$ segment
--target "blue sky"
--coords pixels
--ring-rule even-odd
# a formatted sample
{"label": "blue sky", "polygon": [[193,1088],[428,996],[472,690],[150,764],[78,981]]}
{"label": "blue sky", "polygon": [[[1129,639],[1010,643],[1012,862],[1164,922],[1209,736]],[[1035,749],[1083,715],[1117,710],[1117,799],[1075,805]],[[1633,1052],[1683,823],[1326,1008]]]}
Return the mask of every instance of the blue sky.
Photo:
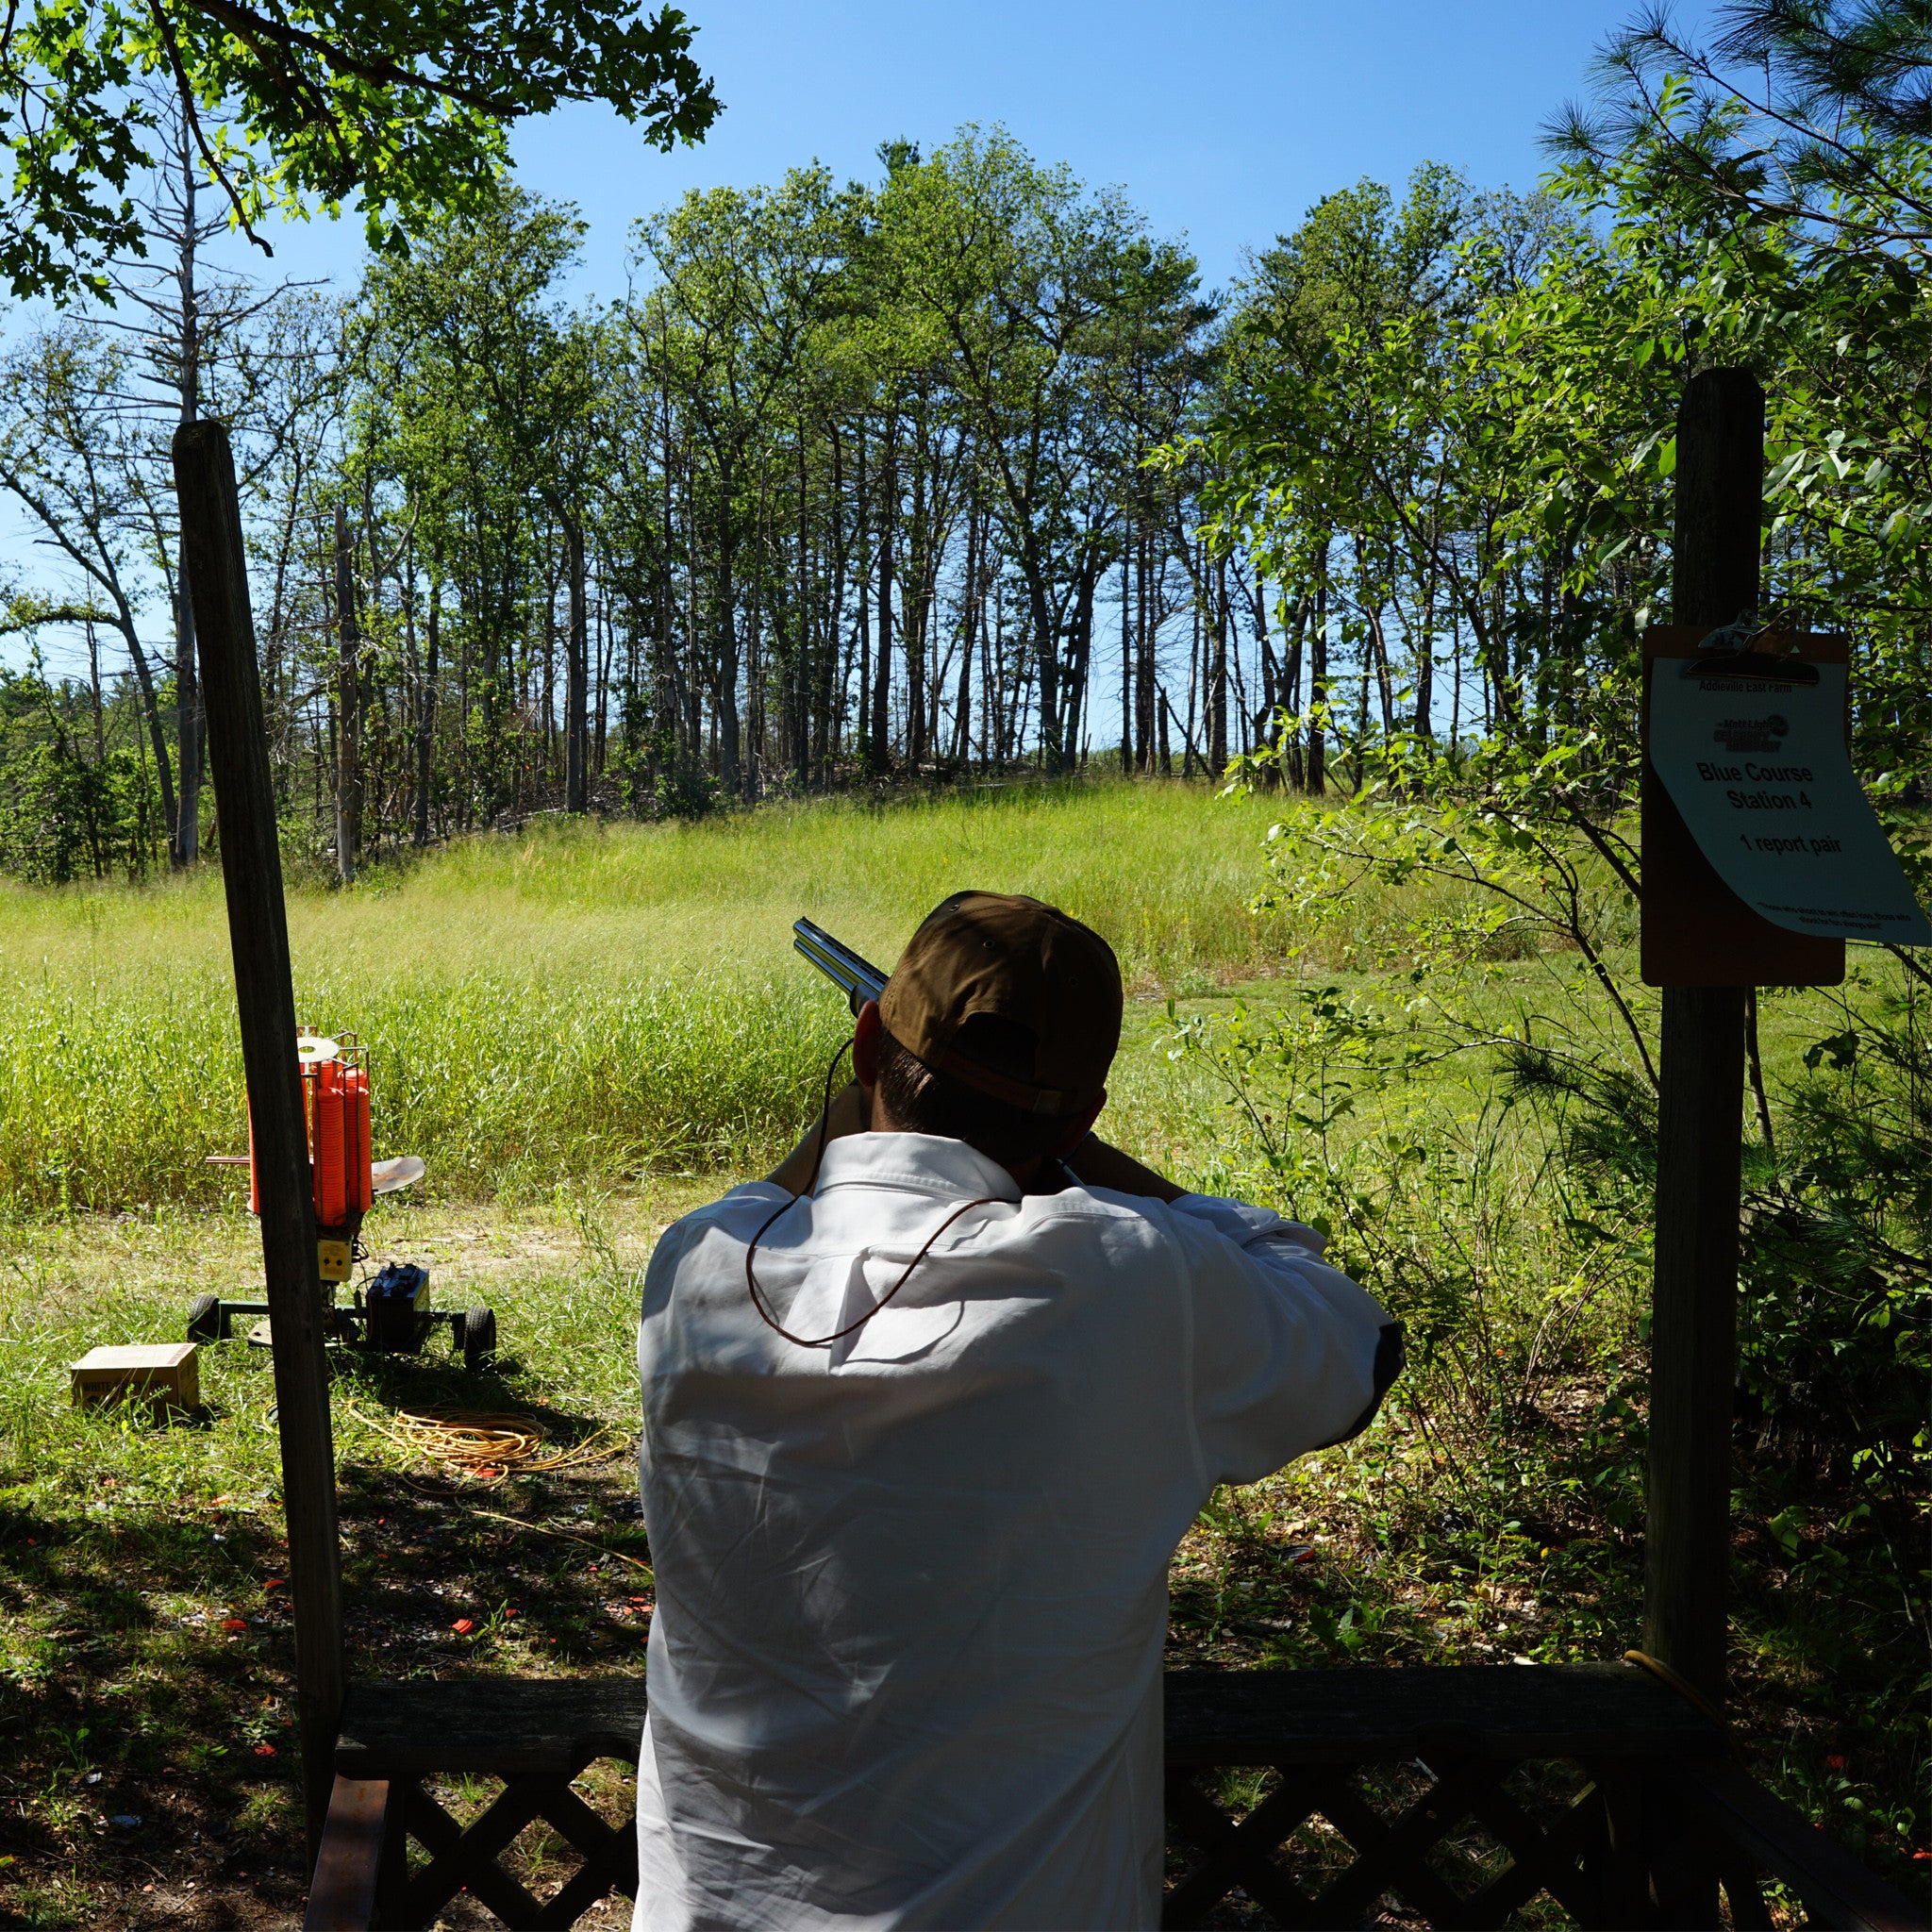
{"label": "blue sky", "polygon": [[[902,135],[930,148],[963,122],[1004,122],[1041,159],[1067,161],[1087,182],[1122,186],[1161,232],[1190,237],[1211,286],[1237,273],[1244,247],[1265,243],[1324,193],[1367,175],[1398,185],[1421,160],[1444,159],[1483,187],[1529,187],[1545,165],[1536,143],[1541,121],[1582,89],[1591,50],[1631,10],[1632,0],[1213,0],[1181,8],[1132,0],[976,0],[966,6],[883,0],[687,0],[701,58],[726,107],[704,146],[660,156],[607,111],[573,107],[518,131],[514,146],[520,179],[539,193],[577,201],[592,226],[579,288],[606,296],[622,291],[627,224],[692,187],[773,181],[788,166],[818,158],[841,175],[874,175],[877,143]],[[358,222],[300,224],[277,236],[275,271],[352,280],[360,257]]]}

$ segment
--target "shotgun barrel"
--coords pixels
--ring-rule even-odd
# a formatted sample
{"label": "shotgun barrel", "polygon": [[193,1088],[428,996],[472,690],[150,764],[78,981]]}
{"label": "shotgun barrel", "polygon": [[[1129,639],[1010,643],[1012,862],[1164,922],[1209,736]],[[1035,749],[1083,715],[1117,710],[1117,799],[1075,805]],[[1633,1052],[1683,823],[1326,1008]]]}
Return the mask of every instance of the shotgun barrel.
{"label": "shotgun barrel", "polygon": [[856,1015],[866,1002],[878,1000],[889,975],[808,919],[801,918],[794,922],[794,948],[844,991],[851,1010]]}

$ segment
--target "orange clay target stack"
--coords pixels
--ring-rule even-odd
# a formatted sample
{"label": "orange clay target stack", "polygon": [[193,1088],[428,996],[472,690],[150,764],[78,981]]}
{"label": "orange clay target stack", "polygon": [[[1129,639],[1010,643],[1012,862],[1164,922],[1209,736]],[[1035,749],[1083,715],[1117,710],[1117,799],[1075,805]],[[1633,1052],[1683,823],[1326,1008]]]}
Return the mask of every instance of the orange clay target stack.
{"label": "orange clay target stack", "polygon": [[370,1123],[370,1091],[366,1052],[348,1035],[338,1043],[309,1036],[301,1041],[305,1102],[310,1153],[314,1208],[324,1279],[345,1280],[361,1218],[374,1203]]}
{"label": "orange clay target stack", "polygon": [[[350,1034],[337,1040],[304,1031],[298,1041],[321,1274],[326,1282],[347,1280],[362,1215],[374,1205],[375,1182],[370,1133],[370,1089],[366,1052]],[[251,1126],[250,1144],[250,1212],[260,1212]]]}
{"label": "orange clay target stack", "polygon": [[[298,1040],[319,1271],[326,1299],[325,1332],[338,1341],[382,1353],[415,1353],[436,1327],[447,1324],[468,1368],[483,1368],[494,1357],[496,1318],[489,1307],[432,1310],[427,1269],[416,1264],[391,1261],[354,1290],[350,1306],[339,1306],[335,1297],[366,1257],[361,1239],[362,1220],[378,1196],[397,1191],[422,1177],[425,1164],[415,1156],[374,1159],[369,1055],[351,1033],[332,1038],[304,1027]],[[189,1340],[210,1341],[227,1338],[235,1314],[267,1315],[266,1304],[204,1294],[190,1308]],[[249,1157],[215,1157],[215,1164],[250,1166],[250,1212],[260,1211],[251,1126]],[[257,1321],[248,1339],[258,1345],[274,1345],[269,1323]]]}

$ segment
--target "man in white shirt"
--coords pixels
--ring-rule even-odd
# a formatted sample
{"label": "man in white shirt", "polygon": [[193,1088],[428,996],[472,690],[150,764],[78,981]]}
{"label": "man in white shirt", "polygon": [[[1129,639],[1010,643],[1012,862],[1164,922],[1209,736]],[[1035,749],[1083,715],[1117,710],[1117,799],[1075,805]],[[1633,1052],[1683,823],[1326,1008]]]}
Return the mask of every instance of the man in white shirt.
{"label": "man in white shirt", "polygon": [[1321,1237],[1263,1208],[1186,1193],[1091,1134],[1121,1029],[1122,985],[1111,949],[1086,926],[1032,899],[963,892],[924,923],[854,1038],[855,1081],[768,1181],[739,1188],[667,1230],[648,1268],[640,1332],[642,1498],[658,1587],[639,1787],[638,1932],[1150,1927],[1158,1924],[1162,1851],[1160,1670],[1171,1554],[1217,1484],[1250,1482],[1366,1426],[1401,1361],[1399,1332],[1369,1295],[1320,1261]]}

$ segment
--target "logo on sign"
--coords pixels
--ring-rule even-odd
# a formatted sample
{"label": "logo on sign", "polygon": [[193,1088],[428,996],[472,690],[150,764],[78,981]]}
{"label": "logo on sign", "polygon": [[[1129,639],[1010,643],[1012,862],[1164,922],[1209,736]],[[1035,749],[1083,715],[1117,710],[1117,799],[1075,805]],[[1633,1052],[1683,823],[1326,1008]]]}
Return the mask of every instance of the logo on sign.
{"label": "logo on sign", "polygon": [[1790,728],[1789,721],[1780,714],[1771,714],[1759,719],[1724,719],[1713,728],[1713,740],[1733,754],[1758,751],[1774,752],[1782,748],[1783,741]]}

